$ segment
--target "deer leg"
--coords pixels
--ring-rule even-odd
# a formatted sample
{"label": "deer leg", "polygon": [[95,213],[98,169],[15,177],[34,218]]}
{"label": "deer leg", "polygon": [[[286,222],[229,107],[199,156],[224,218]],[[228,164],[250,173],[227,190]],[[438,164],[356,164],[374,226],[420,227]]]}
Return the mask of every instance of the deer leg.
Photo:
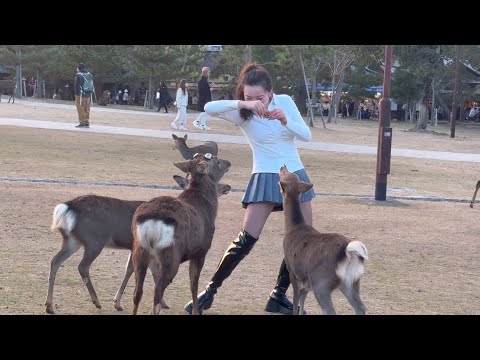
{"label": "deer leg", "polygon": [[293,315],[299,315],[299,308],[300,290],[301,286],[300,282],[291,271],[290,273],[290,281],[292,286],[293,292]]}
{"label": "deer leg", "polygon": [[167,257],[163,257],[160,263],[160,276],[158,281],[155,285],[154,304],[153,311],[154,315],[158,315],[160,313],[161,305],[161,299],[163,298],[166,287],[170,284],[177,273],[181,261],[177,261],[174,257],[172,253]]}
{"label": "deer leg", "polygon": [[473,196],[472,200],[470,204],[470,207],[473,208],[473,205],[478,191],[480,187],[480,180],[479,180],[476,185],[476,188],[474,193]]}
{"label": "deer leg", "polygon": [[[160,270],[158,264],[153,260],[151,260],[149,266],[149,268],[153,276],[154,280],[154,284],[156,284],[157,283],[160,276]],[[166,303],[164,299],[162,298],[160,301],[161,308],[169,309],[169,307]]]}
{"label": "deer leg", "polygon": [[302,288],[300,292],[299,301],[300,307],[299,311],[299,315],[304,315],[304,307],[305,301],[309,291],[310,290],[306,288]]}
{"label": "deer leg", "polygon": [[133,251],[132,257],[132,261],[135,275],[135,287],[133,299],[134,306],[132,314],[136,315],[138,311],[138,307],[143,294],[143,286],[150,259],[148,258],[150,257],[148,252],[140,248]]}
{"label": "deer leg", "polygon": [[200,274],[204,264],[205,259],[205,255],[198,258],[192,259],[189,262],[189,267],[190,287],[192,295],[193,305],[192,315],[201,315],[201,312],[199,310],[197,294],[198,290],[198,286]]}
{"label": "deer leg", "polygon": [[324,315],[335,315],[336,313],[331,298],[331,288],[328,283],[329,282],[323,281],[317,281],[313,287],[314,294],[317,301],[321,307]]}
{"label": "deer leg", "polygon": [[122,297],[127,284],[130,278],[133,273],[132,254],[133,253],[130,253],[127,261],[125,273],[124,278],[121,285],[116,294],[114,300],[114,305],[115,309],[119,311],[123,311],[123,307],[121,305],[121,299]]}
{"label": "deer leg", "polygon": [[61,249],[58,252],[51,260],[51,267],[49,277],[49,282],[47,298],[45,304],[47,313],[53,314],[53,291],[56,274],[61,264],[77,251],[81,245],[75,237],[69,236],[62,232],[63,241]]}
{"label": "deer leg", "polygon": [[101,252],[103,247],[85,247],[85,251],[82,260],[78,266],[78,270],[80,274],[82,279],[88,290],[91,297],[92,301],[98,309],[102,309],[96,293],[91,282],[89,274],[89,270],[91,265]]}
{"label": "deer leg", "polygon": [[360,281],[357,280],[350,286],[343,284],[340,287],[341,292],[343,293],[355,311],[356,315],[366,315],[366,308],[360,297]]}

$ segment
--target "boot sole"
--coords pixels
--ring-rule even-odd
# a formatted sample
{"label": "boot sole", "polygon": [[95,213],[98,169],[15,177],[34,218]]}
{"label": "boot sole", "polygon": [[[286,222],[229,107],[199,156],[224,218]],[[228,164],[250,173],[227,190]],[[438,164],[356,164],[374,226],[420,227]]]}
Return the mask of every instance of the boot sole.
{"label": "boot sole", "polygon": [[[269,300],[266,306],[264,311],[272,313],[280,313],[286,315],[293,315],[293,310],[288,309],[275,302],[271,300]],[[304,309],[304,315],[308,314],[307,313]]]}
{"label": "boot sole", "polygon": [[[184,309],[187,313],[191,315],[193,311],[193,303],[184,307]],[[205,310],[206,310],[210,309],[213,303],[213,300],[212,302],[203,308],[199,308],[199,312],[201,316],[203,312]]]}
{"label": "boot sole", "polygon": [[269,300],[265,308],[266,313],[267,312],[274,313],[280,313],[286,315],[292,315],[293,313],[294,312],[290,309],[288,309],[273,301]]}

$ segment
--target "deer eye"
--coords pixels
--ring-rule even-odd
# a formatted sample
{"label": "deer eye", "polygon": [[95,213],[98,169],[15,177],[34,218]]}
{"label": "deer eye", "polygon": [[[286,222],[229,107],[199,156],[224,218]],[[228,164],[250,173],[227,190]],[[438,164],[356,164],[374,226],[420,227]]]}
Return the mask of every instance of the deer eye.
{"label": "deer eye", "polygon": [[210,153],[206,153],[204,156],[206,159],[211,160],[212,158],[212,154]]}
{"label": "deer eye", "polygon": [[199,153],[195,153],[193,156],[193,160],[194,159],[198,156],[202,154]]}

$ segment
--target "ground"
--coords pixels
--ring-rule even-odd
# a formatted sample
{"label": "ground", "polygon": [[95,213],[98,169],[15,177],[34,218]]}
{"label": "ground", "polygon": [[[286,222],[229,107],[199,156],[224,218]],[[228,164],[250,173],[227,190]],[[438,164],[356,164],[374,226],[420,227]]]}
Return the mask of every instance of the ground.
{"label": "ground", "polygon": [[[301,156],[318,196],[313,200],[314,226],[323,232],[337,232],[366,244],[369,254],[360,292],[369,314],[480,314],[480,254],[479,229],[480,203],[472,209],[468,205],[479,177],[480,164],[476,163],[393,157],[388,182],[387,196],[422,196],[453,199],[449,202],[401,200],[384,202],[374,202],[376,155],[369,155],[301,150]],[[175,185],[172,176],[180,173],[172,162],[183,159],[172,147],[173,139],[166,139],[0,126],[0,178],[102,181],[117,183]],[[28,182],[0,182],[0,314],[44,314],[50,261],[60,247],[61,235],[49,229],[55,205],[79,195],[90,193],[128,199],[146,200],[158,195],[179,194],[179,190],[163,190],[138,187],[32,183]],[[219,290],[212,308],[203,314],[265,314],[263,309],[276,278],[282,257],[283,213],[273,213],[269,219],[257,244]],[[105,249],[91,267],[91,278],[102,305],[102,310],[95,309],[77,270],[82,250],[65,262],[58,272],[53,297],[56,314],[130,314],[132,309],[133,276],[123,297],[124,313],[113,310],[113,298],[122,279],[128,251]],[[209,281],[224,251],[241,229],[243,212],[240,202],[251,171],[251,154],[249,146],[221,143],[219,156],[232,161],[232,167],[222,180],[236,190],[220,199],[215,235],[200,278],[201,288]],[[413,124],[393,123],[393,147],[426,150],[475,153],[480,145],[480,128],[458,124],[455,139],[431,133],[407,132]],[[378,130],[377,122],[338,119],[337,123],[314,127],[312,141],[376,146]],[[175,115],[153,112],[101,111],[96,106],[92,110],[91,124],[167,130]],[[53,108],[31,103],[11,104],[0,103],[0,117],[58,121],[76,123],[75,108]],[[173,283],[166,290],[165,299],[171,308],[161,314],[184,314],[183,305],[191,299],[188,276],[188,263],[183,263]],[[241,135],[239,128],[227,122],[211,119],[209,125],[214,133]],[[139,314],[149,314],[153,300],[151,276],[147,276]],[[353,314],[352,308],[339,292],[335,292],[333,301],[338,314]],[[311,292],[305,304],[309,314],[321,314]],[[449,134],[448,126],[441,124],[434,132]],[[197,113],[189,113],[188,126],[191,131],[199,132],[190,125]]]}

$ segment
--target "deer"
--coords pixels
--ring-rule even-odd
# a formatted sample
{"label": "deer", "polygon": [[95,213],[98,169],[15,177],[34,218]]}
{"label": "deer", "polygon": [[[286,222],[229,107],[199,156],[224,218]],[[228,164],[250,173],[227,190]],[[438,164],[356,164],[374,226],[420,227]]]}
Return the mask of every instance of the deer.
{"label": "deer", "polygon": [[10,95],[10,97],[8,101],[9,104],[13,97],[12,105],[13,103],[14,105],[15,97],[15,93],[17,86],[17,85],[16,81],[12,80],[0,80],[0,103],[1,101],[1,95],[4,94]]}
{"label": "deer", "polygon": [[173,150],[178,149],[185,160],[189,160],[192,159],[194,154],[198,153],[202,153],[204,154],[209,153],[214,156],[218,156],[218,147],[217,143],[212,141],[208,141],[196,146],[189,148],[186,143],[187,138],[187,134],[184,135],[184,137],[179,137],[172,133],[172,138],[174,139]]}
{"label": "deer", "polygon": [[[45,304],[47,314],[53,314],[53,289],[56,276],[59,266],[83,246],[85,250],[83,257],[78,267],[81,276],[89,292],[92,301],[97,308],[101,309],[101,305],[91,282],[89,274],[89,269],[94,260],[98,257],[104,248],[111,248],[132,250],[133,244],[131,225],[135,210],[146,201],[124,200],[96,195],[83,195],[66,202],[57,205],[53,212],[51,230],[58,229],[63,239],[62,246],[58,253],[52,258],[47,297]],[[124,278],[114,298],[114,308],[119,311],[123,311],[121,304],[121,299],[127,284],[133,272],[132,256],[130,252],[127,261]],[[229,169],[230,165],[222,163],[218,172],[212,178],[215,183],[218,196],[229,194],[230,185],[217,183]],[[174,179],[182,189],[188,186],[189,179],[174,174]],[[162,299],[162,306],[167,309],[168,307]]]}
{"label": "deer", "polygon": [[360,297],[360,280],[364,272],[364,260],[368,260],[367,247],[360,241],[353,241],[338,233],[321,233],[311,226],[306,224],[300,208],[300,195],[313,187],[312,183],[306,183],[300,180],[296,174],[290,172],[284,165],[279,172],[279,184],[283,200],[285,227],[285,232],[283,243],[285,262],[288,269],[293,290],[293,315],[304,315],[304,304],[309,291],[313,290],[316,299],[324,314],[336,315],[331,298],[331,293],[338,288],[345,296],[354,309],[357,315],[362,315],[366,313],[366,308]]}
{"label": "deer", "polygon": [[137,315],[139,304],[143,294],[143,285],[147,269],[151,261],[155,263],[158,270],[154,276],[155,287],[152,314],[159,315],[161,308],[161,300],[168,285],[172,282],[178,271],[180,264],[188,260],[189,264],[190,287],[193,301],[193,315],[199,315],[197,296],[199,277],[204,264],[205,258],[211,246],[215,229],[215,223],[218,207],[217,189],[209,175],[215,175],[223,167],[232,165],[227,161],[208,154],[194,154],[193,159],[174,163],[177,168],[190,175],[187,187],[177,197],[169,196],[162,196],[154,198],[140,205],[135,212],[132,222],[133,244],[132,260],[135,276],[135,286],[133,300],[133,315]]}
{"label": "deer", "polygon": [[480,187],[480,180],[479,180],[476,185],[472,200],[470,204],[470,207],[473,208],[473,207],[477,193]]}

